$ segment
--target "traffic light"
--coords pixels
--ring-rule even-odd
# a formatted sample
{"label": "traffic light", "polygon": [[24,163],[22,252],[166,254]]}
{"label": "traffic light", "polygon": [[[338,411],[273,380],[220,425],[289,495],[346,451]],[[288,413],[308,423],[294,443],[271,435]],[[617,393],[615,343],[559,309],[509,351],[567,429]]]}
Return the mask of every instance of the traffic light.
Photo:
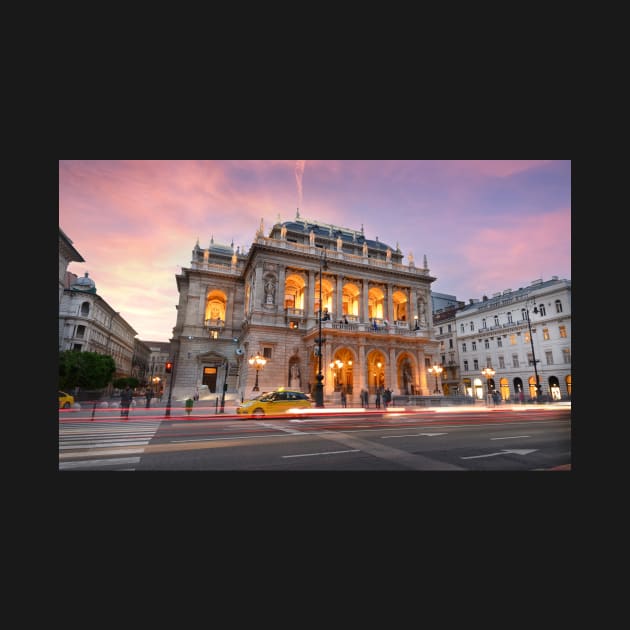
{"label": "traffic light", "polygon": [[165,365],[165,372],[167,373],[171,373],[172,371],[173,366],[173,362],[171,361],[167,361]]}

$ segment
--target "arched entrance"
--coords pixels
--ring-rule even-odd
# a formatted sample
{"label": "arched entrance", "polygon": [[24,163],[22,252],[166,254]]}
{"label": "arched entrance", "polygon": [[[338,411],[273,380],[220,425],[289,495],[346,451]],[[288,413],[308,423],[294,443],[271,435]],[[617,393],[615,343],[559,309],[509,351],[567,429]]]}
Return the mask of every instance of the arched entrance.
{"label": "arched entrance", "polygon": [[331,372],[333,387],[333,391],[338,392],[343,390],[349,395],[353,394],[354,376],[353,372],[355,363],[355,358],[353,352],[347,348],[339,348],[334,352],[332,361],[328,366]]}
{"label": "arched entrance", "polygon": [[385,356],[380,350],[372,350],[367,356],[366,371],[366,382],[368,386],[368,390],[370,394],[375,394],[378,389],[383,389],[385,386],[385,369],[386,365]]}
{"label": "arched entrance", "polygon": [[406,395],[412,395],[416,393],[415,389],[414,362],[410,355],[403,353],[398,360],[397,371],[398,387],[401,394]]}

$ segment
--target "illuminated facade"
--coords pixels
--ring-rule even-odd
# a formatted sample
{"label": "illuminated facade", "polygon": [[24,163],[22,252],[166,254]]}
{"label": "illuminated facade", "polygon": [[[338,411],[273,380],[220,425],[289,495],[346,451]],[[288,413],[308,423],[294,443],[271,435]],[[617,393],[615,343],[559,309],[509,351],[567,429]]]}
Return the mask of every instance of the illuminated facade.
{"label": "illuminated facade", "polygon": [[261,393],[283,385],[312,393],[318,369],[320,297],[321,293],[322,365],[325,404],[338,403],[342,388],[357,405],[362,388],[374,394],[378,387],[389,388],[396,394],[429,395],[431,388],[425,368],[439,359],[439,345],[433,334],[430,287],[435,278],[430,276],[425,257],[423,267],[416,267],[411,254],[405,264],[400,249],[368,238],[360,231],[300,218],[299,210],[294,221],[277,222],[265,236],[262,221],[248,252],[211,242],[206,250],[195,244],[190,266],[176,276],[179,298],[176,324],[171,342],[174,362],[173,397],[180,400],[198,389],[203,397],[225,394],[227,398],[250,398],[257,373],[247,360],[258,352],[268,360],[258,374]]}
{"label": "illuminated facade", "polygon": [[499,391],[503,400],[519,401],[521,391],[525,401],[536,398],[536,370],[541,384],[541,394],[545,400],[558,400],[570,398],[572,393],[571,350],[571,281],[554,276],[550,281],[535,280],[527,287],[516,290],[508,289],[481,300],[474,300],[456,313],[457,347],[463,391],[479,400],[485,397],[486,380],[480,372],[485,367],[492,367],[496,372],[488,384]]}

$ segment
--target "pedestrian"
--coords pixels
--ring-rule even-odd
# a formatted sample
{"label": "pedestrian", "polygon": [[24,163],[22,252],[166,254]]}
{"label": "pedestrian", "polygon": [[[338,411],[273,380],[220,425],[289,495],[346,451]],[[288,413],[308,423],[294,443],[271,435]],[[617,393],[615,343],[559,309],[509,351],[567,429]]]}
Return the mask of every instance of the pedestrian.
{"label": "pedestrian", "polygon": [[378,330],[378,327],[376,319],[373,319],[373,324],[372,322],[373,330],[376,331]]}
{"label": "pedestrian", "polygon": [[497,406],[499,404],[500,400],[500,396],[499,392],[495,389],[492,394],[493,399],[494,403],[494,406]]}
{"label": "pedestrian", "polygon": [[120,394],[121,402],[120,401],[121,411],[121,417],[128,417],[129,413],[129,408],[133,397],[133,393],[128,383]]}
{"label": "pedestrian", "polygon": [[185,402],[185,409],[188,416],[190,416],[191,412],[192,412],[193,408],[194,401],[190,396]]}
{"label": "pedestrian", "polygon": [[391,391],[387,388],[386,388],[383,393],[383,399],[384,407],[386,410],[389,402],[390,402],[391,398]]}
{"label": "pedestrian", "polygon": [[375,400],[375,406],[376,408],[380,408],[381,396],[381,392],[379,387],[376,391]]}
{"label": "pedestrian", "polygon": [[519,402],[522,404],[524,404],[524,394],[522,390],[519,393]]}
{"label": "pedestrian", "polygon": [[343,322],[343,324],[347,325],[349,323],[347,319],[347,316],[344,315]]}
{"label": "pedestrian", "polygon": [[153,392],[151,388],[150,387],[145,390],[146,402],[146,408],[150,408],[151,399],[153,396]]}
{"label": "pedestrian", "polygon": [[345,389],[342,389],[341,392],[341,403],[342,407],[346,408],[347,406],[347,399]]}

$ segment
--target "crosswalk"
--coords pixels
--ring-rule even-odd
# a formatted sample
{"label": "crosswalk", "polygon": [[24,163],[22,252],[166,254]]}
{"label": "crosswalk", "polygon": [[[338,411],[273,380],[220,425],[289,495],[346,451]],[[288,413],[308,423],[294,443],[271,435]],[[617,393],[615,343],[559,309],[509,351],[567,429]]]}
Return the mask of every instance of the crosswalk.
{"label": "crosswalk", "polygon": [[90,421],[59,425],[59,470],[135,470],[146,447],[159,429],[160,423],[155,421],[149,422],[135,421],[129,424],[123,423],[99,422]]}

